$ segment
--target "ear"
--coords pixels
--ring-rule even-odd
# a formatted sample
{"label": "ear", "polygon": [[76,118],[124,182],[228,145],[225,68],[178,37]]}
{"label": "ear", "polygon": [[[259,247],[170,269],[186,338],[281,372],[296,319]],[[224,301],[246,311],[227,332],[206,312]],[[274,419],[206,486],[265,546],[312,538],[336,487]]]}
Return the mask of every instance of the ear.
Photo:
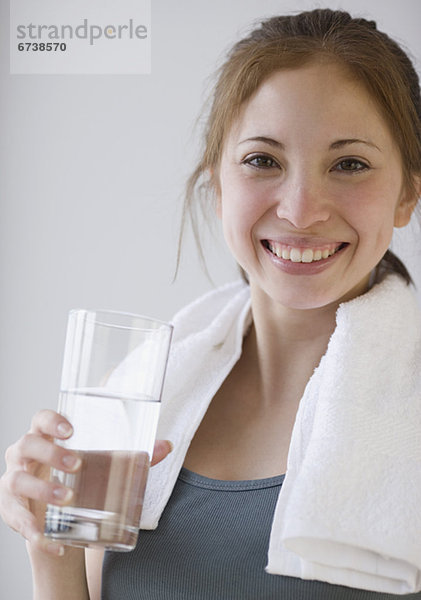
{"label": "ear", "polygon": [[416,176],[414,179],[414,189],[410,191],[409,190],[403,191],[402,196],[395,210],[394,227],[400,228],[406,226],[409,222],[420,197],[421,197],[421,176]]}

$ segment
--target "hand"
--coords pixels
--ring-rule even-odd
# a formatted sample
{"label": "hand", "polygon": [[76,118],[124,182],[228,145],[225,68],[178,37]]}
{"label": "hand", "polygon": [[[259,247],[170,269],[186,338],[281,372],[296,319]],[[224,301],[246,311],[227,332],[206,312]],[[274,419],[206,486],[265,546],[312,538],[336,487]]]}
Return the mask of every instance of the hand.
{"label": "hand", "polygon": [[[30,544],[32,549],[45,551],[58,556],[65,554],[61,544],[44,537],[43,532],[46,503],[62,506],[71,503],[73,492],[67,487],[48,481],[51,467],[70,473],[76,472],[81,467],[81,461],[76,452],[60,446],[54,443],[54,437],[63,440],[70,438],[73,432],[71,424],[61,415],[51,410],[42,410],[35,415],[32,421],[30,430],[19,440],[6,450],[6,471],[0,480],[0,515],[7,525],[22,535]],[[156,442],[151,464],[156,464],[165,458],[172,449],[171,442],[160,440]]]}

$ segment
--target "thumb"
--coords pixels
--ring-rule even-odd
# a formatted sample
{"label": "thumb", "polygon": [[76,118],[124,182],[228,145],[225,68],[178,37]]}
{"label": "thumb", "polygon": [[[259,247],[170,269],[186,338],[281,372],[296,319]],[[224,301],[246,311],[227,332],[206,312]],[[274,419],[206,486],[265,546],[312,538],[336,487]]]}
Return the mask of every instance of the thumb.
{"label": "thumb", "polygon": [[154,450],[151,462],[151,467],[163,460],[173,449],[173,443],[168,440],[157,440],[155,443]]}

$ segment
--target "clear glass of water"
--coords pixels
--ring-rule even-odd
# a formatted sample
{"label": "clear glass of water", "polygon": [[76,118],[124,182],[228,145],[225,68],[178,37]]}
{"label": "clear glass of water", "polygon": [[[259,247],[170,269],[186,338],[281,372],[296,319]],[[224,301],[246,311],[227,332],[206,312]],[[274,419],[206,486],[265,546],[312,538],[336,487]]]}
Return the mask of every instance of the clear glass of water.
{"label": "clear glass of water", "polygon": [[48,505],[45,520],[45,535],[68,545],[83,547],[100,547],[116,551],[131,551],[136,544],[147,477],[154,444],[160,408],[160,403],[172,332],[171,324],[132,314],[98,310],[72,310],[69,315],[58,410],[71,422],[75,433],[67,440],[59,443],[79,453],[83,464],[77,473],[71,475],[52,468],[51,479],[73,489],[74,495],[71,505],[63,507]]}

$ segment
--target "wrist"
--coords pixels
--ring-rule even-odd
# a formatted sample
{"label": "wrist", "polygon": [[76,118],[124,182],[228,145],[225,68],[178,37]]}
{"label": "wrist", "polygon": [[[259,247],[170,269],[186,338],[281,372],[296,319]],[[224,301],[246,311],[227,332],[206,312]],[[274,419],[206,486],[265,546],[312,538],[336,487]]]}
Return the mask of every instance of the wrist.
{"label": "wrist", "polygon": [[85,561],[85,553],[83,549],[68,547],[64,547],[64,552],[62,556],[54,555],[39,549],[39,547],[27,542],[27,549],[31,563],[33,584],[33,600],[68,600],[89,600],[89,596],[86,578]]}

